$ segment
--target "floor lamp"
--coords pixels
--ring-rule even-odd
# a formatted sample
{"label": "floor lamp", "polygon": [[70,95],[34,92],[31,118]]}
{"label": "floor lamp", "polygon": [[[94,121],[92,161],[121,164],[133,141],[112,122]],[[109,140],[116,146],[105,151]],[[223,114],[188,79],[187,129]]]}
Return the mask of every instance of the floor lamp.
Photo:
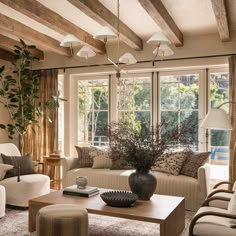
{"label": "floor lamp", "polygon": [[[200,127],[207,128],[205,129],[220,130],[232,130],[233,128],[230,122],[226,113],[223,109],[221,109],[222,106],[229,103],[234,103],[235,105],[235,102],[225,102],[215,108],[212,108],[205,117],[200,125]],[[234,145],[233,155],[233,159],[235,157],[236,153],[236,145]]]}

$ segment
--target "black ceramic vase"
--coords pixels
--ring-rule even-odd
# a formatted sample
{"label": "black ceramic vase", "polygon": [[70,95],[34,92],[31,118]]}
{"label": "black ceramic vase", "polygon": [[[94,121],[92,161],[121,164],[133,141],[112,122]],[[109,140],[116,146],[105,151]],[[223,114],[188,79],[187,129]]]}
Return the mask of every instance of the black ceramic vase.
{"label": "black ceramic vase", "polygon": [[138,198],[141,200],[150,200],[150,198],[154,193],[156,189],[156,183],[157,185],[156,177],[152,174],[149,172],[145,172],[137,171],[136,169],[136,171],[132,173],[129,177],[129,185],[132,192],[138,195]]}

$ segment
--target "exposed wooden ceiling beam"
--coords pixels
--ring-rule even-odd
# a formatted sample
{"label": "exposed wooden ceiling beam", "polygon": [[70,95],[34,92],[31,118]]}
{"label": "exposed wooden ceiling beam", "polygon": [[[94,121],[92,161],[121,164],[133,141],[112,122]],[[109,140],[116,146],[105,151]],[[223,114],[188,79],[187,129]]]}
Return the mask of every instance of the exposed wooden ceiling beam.
{"label": "exposed wooden ceiling beam", "polygon": [[184,45],[183,39],[183,35],[182,33],[170,15],[161,1],[162,0],[138,0],[141,5],[153,19],[156,23],[161,29],[162,31],[174,45],[178,47]]}
{"label": "exposed wooden ceiling beam", "polygon": [[[115,15],[106,8],[97,0],[68,0],[68,1],[82,11],[91,18],[100,24],[104,26],[110,27],[115,33],[117,29],[117,23],[118,19],[116,15]],[[120,39],[132,48],[136,50],[142,50],[143,45],[142,44],[142,39],[138,37],[135,33],[122,22],[120,20]]]}
{"label": "exposed wooden ceiling beam", "polygon": [[24,40],[26,40],[30,41],[30,42],[43,50],[53,51],[54,52],[58,54],[66,56],[70,56],[71,55],[69,49],[60,47],[58,41],[52,38],[40,33],[37,31],[29,27],[24,25],[21,23],[2,14],[0,14],[0,29],[18,37]]}
{"label": "exposed wooden ceiling beam", "polygon": [[[0,34],[0,48],[4,49],[8,51],[13,52],[15,49],[15,45],[19,46],[23,46],[19,42],[13,39],[6,36]],[[44,55],[43,51],[40,50],[36,48],[37,49],[29,49],[29,50],[32,54],[32,55],[40,60],[43,60],[44,59]]]}
{"label": "exposed wooden ceiling beam", "polygon": [[99,53],[105,53],[105,46],[103,42],[94,39],[93,36],[88,33],[70,22],[55,12],[46,7],[42,4],[34,0],[22,0],[18,1],[12,0],[0,0],[2,3],[14,9],[48,27],[64,35],[70,34],[74,34],[83,44],[86,44],[90,46],[95,51]]}
{"label": "exposed wooden ceiling beam", "polygon": [[225,0],[211,0],[212,7],[216,18],[218,29],[219,34],[222,42],[230,41],[230,35],[228,21],[228,16],[226,8],[226,4]]}
{"label": "exposed wooden ceiling beam", "polygon": [[14,61],[14,57],[13,53],[10,52],[3,49],[0,49],[0,59],[7,61],[13,62]]}

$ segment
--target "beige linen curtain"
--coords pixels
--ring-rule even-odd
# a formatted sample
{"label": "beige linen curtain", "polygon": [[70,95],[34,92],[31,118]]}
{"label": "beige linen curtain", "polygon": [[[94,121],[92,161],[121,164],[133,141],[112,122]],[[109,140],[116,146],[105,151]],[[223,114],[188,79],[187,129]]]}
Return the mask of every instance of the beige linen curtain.
{"label": "beige linen curtain", "polygon": [[[236,140],[236,105],[232,103],[230,103],[230,120],[233,127],[233,130],[231,131],[230,140],[230,152],[229,171],[229,180],[233,182],[236,181],[236,154],[235,156],[233,155],[234,151],[234,148]],[[229,101],[236,102],[236,56],[231,56],[229,59]]]}
{"label": "beige linen curtain", "polygon": [[[54,150],[58,148],[58,115],[56,106],[52,106],[52,109],[46,109],[43,115],[40,119],[40,128],[34,127],[36,132],[35,133],[29,128],[28,133],[24,140],[25,141],[23,154],[32,153],[33,160],[43,161],[43,157],[50,154]],[[58,89],[58,70],[41,70],[40,72],[39,87],[40,91],[39,100],[43,103],[51,99],[52,95],[56,96]],[[46,118],[48,115],[52,121],[51,124]]]}

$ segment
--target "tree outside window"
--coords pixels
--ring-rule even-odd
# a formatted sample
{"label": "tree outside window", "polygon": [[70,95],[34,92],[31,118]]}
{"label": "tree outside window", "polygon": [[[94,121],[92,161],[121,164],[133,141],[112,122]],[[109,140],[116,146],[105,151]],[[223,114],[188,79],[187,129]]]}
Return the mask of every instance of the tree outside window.
{"label": "tree outside window", "polygon": [[95,145],[104,145],[108,140],[104,137],[100,136],[98,130],[108,125],[109,99],[108,79],[98,79],[96,80],[79,80],[78,83],[78,143],[89,143]]}
{"label": "tree outside window", "polygon": [[118,103],[117,107],[118,113],[118,121],[132,123],[134,126],[141,121],[145,121],[146,123],[151,125],[151,77],[132,77],[130,78],[120,78],[118,83],[117,90],[117,99]]}
{"label": "tree outside window", "polygon": [[199,94],[199,84],[198,86],[199,74],[183,74],[181,75],[176,75],[160,76],[160,111],[161,123],[165,124],[165,129],[171,130],[183,126],[187,124],[191,121],[191,123],[194,127],[194,141],[193,145],[195,150],[198,150],[198,126]]}

